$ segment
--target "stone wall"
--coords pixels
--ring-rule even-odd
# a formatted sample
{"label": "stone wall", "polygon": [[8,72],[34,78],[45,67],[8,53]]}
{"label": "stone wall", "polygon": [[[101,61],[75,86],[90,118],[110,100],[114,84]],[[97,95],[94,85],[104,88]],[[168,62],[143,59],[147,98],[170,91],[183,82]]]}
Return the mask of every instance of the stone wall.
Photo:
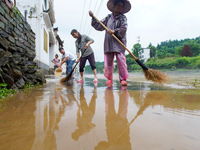
{"label": "stone wall", "polygon": [[6,83],[8,84],[8,88],[20,89],[24,87],[25,83],[30,82],[35,83],[33,84],[44,82],[44,80],[43,76],[38,76],[36,67],[36,63],[33,61],[36,55],[35,52],[35,34],[31,29],[30,25],[26,22],[24,17],[12,8],[8,7],[7,3],[6,5],[6,0],[0,0],[0,83]]}

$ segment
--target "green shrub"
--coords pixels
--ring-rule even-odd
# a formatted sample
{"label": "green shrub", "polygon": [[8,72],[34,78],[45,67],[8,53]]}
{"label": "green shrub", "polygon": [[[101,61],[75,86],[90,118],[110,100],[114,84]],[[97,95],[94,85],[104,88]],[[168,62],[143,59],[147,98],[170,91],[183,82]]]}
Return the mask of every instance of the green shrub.
{"label": "green shrub", "polygon": [[176,70],[176,68],[177,67],[173,66],[171,68],[172,71]]}
{"label": "green shrub", "polygon": [[194,64],[194,68],[196,69],[200,69],[200,57]]}
{"label": "green shrub", "polygon": [[183,68],[188,69],[196,69],[200,68],[200,56],[196,56],[198,57],[173,57],[162,59],[150,59],[144,64],[148,67],[154,69],[176,69],[174,68],[180,69],[178,68],[185,69]]}
{"label": "green shrub", "polygon": [[7,84],[5,83],[1,83],[0,86],[0,99],[4,98],[9,95],[12,94],[16,93],[15,92],[15,90],[9,89],[6,88]]}
{"label": "green shrub", "polygon": [[141,68],[142,67],[137,64],[133,64],[132,66],[131,64],[131,70],[134,70],[132,71],[136,70],[140,70]]}
{"label": "green shrub", "polygon": [[188,57],[180,57],[177,59],[176,60],[175,64],[176,62],[176,67],[181,68],[186,68],[186,66],[190,64],[190,58]]}

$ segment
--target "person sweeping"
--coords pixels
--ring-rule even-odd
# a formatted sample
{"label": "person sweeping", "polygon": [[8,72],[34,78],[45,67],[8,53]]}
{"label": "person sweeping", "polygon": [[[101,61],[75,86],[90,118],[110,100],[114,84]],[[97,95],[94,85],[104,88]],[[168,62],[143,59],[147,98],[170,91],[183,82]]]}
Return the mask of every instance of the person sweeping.
{"label": "person sweeping", "polygon": [[66,76],[71,72],[73,64],[74,64],[76,60],[74,55],[68,51],[65,51],[64,48],[60,47],[62,48],[59,48],[59,51],[62,55],[62,60],[60,64],[58,66],[60,69],[61,67],[65,62],[66,64]]}
{"label": "person sweeping", "polygon": [[[81,77],[82,78],[76,81],[79,83],[83,83],[84,81],[84,70],[87,59],[88,60],[90,64],[92,71],[93,69],[94,78],[93,83],[98,83],[97,74],[95,63],[95,59],[93,50],[90,45],[91,44],[95,41],[94,40],[86,35],[82,35],[75,29],[74,28],[71,32],[71,35],[76,39],[75,43],[77,56],[78,58],[77,62],[81,61],[80,62],[80,66],[79,69]],[[80,53],[81,51],[81,55],[80,57]]]}
{"label": "person sweeping", "polygon": [[[129,75],[128,73],[125,54],[125,48],[118,42],[113,38],[112,34],[113,34],[120,39],[123,44],[126,45],[127,18],[124,14],[130,11],[131,7],[130,1],[126,0],[109,0],[107,4],[108,9],[113,13],[109,14],[101,21],[108,29],[105,34],[104,45],[104,76],[109,80],[104,84],[108,85],[112,85],[113,83],[113,76],[114,60],[114,56],[116,56],[119,75],[119,79],[122,86],[127,86],[127,82],[126,81]],[[104,31],[105,29],[93,16],[93,12],[89,10],[89,14],[92,18],[92,23],[91,23],[94,28],[99,31]]]}
{"label": "person sweeping", "polygon": [[[105,40],[104,45],[104,54],[108,53],[108,48],[118,49],[118,45],[120,48],[120,45],[131,54],[131,55],[142,69],[146,79],[152,81],[156,84],[159,83],[157,84],[163,85],[163,83],[169,81],[169,80],[168,76],[161,72],[160,71],[151,69],[144,65],[143,62],[133,55],[131,51],[126,47],[126,43],[125,32],[127,28],[127,20],[125,16],[123,14],[128,12],[131,8],[131,3],[127,0],[109,0],[107,4],[108,9],[113,13],[111,14],[110,14],[105,18],[101,21],[100,21],[93,15],[92,11],[89,11],[89,14],[92,18],[92,26],[96,29],[100,31],[106,30]],[[127,85],[126,81],[120,79],[122,85]],[[106,70],[107,72],[106,65],[106,60],[105,63],[105,68],[104,73],[106,77]],[[111,83],[112,85],[112,80],[109,79],[106,83]],[[119,66],[120,64],[118,62],[118,69],[119,71]],[[123,24],[125,25],[120,26],[118,25]],[[105,61],[107,57],[104,57]],[[124,17],[119,17],[122,16]],[[107,61],[110,62],[112,61]]]}

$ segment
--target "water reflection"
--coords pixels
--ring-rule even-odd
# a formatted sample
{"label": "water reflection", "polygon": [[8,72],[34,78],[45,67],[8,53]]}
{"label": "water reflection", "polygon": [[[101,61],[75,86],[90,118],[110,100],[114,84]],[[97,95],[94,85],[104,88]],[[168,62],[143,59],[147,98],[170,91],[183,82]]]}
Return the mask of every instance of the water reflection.
{"label": "water reflection", "polygon": [[59,123],[61,123],[62,117],[65,116],[66,111],[68,107],[73,107],[74,103],[76,100],[73,89],[74,85],[70,83],[70,84],[66,85],[65,88],[57,83],[55,83],[48,87],[50,92],[49,94],[44,94],[41,100],[39,98],[36,102],[35,119],[35,133],[34,142],[32,148],[33,149],[57,149],[57,138],[55,134],[59,129]]}
{"label": "water reflection", "polygon": [[161,87],[157,88],[144,83],[137,84],[129,82],[129,86],[125,89],[121,88],[119,84],[115,82],[112,88],[105,87],[105,81],[100,80],[98,86],[93,84],[91,80],[86,80],[85,84],[80,85],[72,82],[65,85],[61,85],[57,82],[49,82],[46,86],[23,93],[19,93],[9,100],[6,107],[0,113],[0,149],[17,149],[24,150],[31,149],[35,150],[68,149],[89,149],[87,150],[111,149],[183,149],[188,146],[195,150],[199,149],[199,135],[200,131],[199,124],[200,111],[199,90],[166,89],[165,87]]}
{"label": "water reflection", "polygon": [[[62,114],[64,114],[67,103],[63,97],[62,90],[63,89],[56,84],[51,86],[51,90],[52,90],[50,95],[46,95],[42,101],[38,100],[36,101],[35,120],[35,135],[34,142],[32,148],[33,149],[55,149],[57,148],[56,139],[54,132],[54,131],[58,129],[58,123],[60,122]],[[48,141],[50,140],[51,142]]]}
{"label": "water reflection", "polygon": [[149,106],[153,107],[156,106],[161,106],[165,108],[167,112],[168,110],[176,112],[182,111],[182,113],[187,112],[191,112],[191,114],[195,115],[195,110],[199,110],[200,108],[200,102],[199,100],[200,96],[198,95],[196,95],[188,94],[181,90],[168,90],[164,91],[162,90],[160,91],[145,90],[141,91],[129,91],[130,95],[134,100],[135,104],[139,107],[143,106],[142,105],[147,108]]}
{"label": "water reflection", "polygon": [[94,86],[93,94],[91,99],[88,105],[87,103],[84,92],[83,84],[82,83],[80,90],[80,96],[77,98],[80,99],[80,105],[79,102],[76,100],[75,100],[77,104],[78,108],[77,115],[77,125],[78,129],[75,130],[72,134],[72,138],[77,141],[81,135],[82,135],[89,132],[89,131],[96,126],[94,125],[96,124],[92,123],[93,116],[94,117],[96,106],[97,93],[96,92],[96,86]]}
{"label": "water reflection", "polygon": [[111,149],[120,150],[124,149],[129,150],[131,149],[130,137],[129,135],[130,129],[128,123],[127,117],[129,94],[127,90],[119,91],[119,107],[117,113],[115,110],[115,100],[112,88],[107,88],[105,91],[105,102],[106,122],[106,127],[107,141],[100,141],[96,147],[95,146],[95,150],[100,150]]}

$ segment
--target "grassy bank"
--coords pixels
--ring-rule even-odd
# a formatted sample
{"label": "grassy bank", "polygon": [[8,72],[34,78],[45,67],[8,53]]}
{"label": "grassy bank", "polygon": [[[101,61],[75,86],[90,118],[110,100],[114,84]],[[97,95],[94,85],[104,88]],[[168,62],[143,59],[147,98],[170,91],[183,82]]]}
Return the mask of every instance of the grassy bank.
{"label": "grassy bank", "polygon": [[145,63],[148,67],[158,69],[169,69],[173,70],[178,69],[200,69],[200,56],[196,56],[198,57],[174,57],[162,59],[150,59]]}

